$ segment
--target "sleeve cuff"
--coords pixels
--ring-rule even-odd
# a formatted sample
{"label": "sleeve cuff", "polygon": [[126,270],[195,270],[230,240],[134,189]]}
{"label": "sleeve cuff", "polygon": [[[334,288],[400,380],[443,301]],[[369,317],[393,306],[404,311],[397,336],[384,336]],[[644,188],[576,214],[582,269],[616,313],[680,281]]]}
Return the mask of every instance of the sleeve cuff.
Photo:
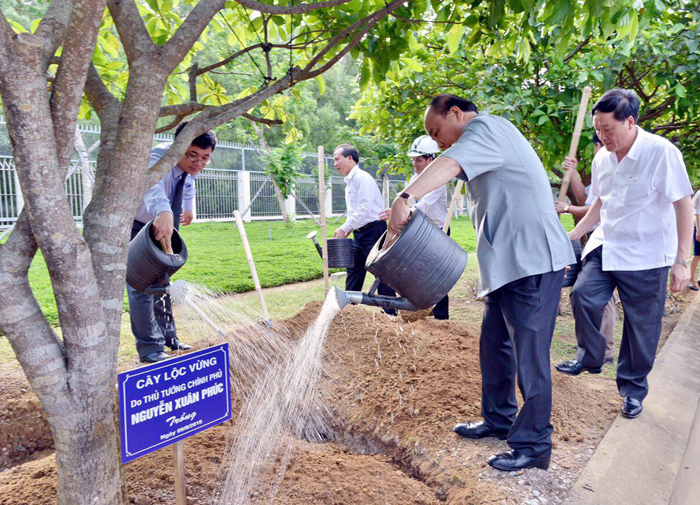
{"label": "sleeve cuff", "polygon": [[183,210],[194,210],[194,198],[187,200],[183,200],[183,207],[182,205]]}
{"label": "sleeve cuff", "polygon": [[157,204],[151,209],[147,209],[152,216],[157,216],[161,213],[164,212],[168,212],[172,214],[172,209],[170,205],[164,204]]}
{"label": "sleeve cuff", "polygon": [[353,229],[351,225],[350,225],[346,222],[339,228],[342,230],[347,234],[349,234]]}

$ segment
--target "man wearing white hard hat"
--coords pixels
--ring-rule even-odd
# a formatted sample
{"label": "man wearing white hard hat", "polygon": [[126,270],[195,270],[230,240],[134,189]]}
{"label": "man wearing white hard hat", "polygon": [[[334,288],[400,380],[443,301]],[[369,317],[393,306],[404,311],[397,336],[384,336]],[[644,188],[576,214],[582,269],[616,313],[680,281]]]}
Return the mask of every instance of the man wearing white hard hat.
{"label": "man wearing white hard hat", "polygon": [[[446,186],[444,185],[426,194],[418,200],[415,206],[442,229],[444,226],[447,214],[447,207]],[[413,183],[423,171],[435,158],[439,151],[437,143],[427,135],[422,135],[415,139],[408,153],[412,160],[415,171],[408,184]],[[443,299],[438,302],[433,309],[433,316],[437,319],[445,320],[449,318],[449,299],[447,294]],[[380,217],[386,221],[390,215],[390,208],[381,213]]]}

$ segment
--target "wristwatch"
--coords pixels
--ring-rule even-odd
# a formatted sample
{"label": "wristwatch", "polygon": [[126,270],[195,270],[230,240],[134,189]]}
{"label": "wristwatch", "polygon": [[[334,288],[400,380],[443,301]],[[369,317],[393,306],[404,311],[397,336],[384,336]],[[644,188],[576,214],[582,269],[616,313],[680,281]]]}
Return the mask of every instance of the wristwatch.
{"label": "wristwatch", "polygon": [[687,260],[676,258],[675,261],[675,263],[681,265],[685,267],[688,267],[688,260]]}
{"label": "wristwatch", "polygon": [[569,211],[570,206],[568,203],[564,209],[564,213],[568,213]]}
{"label": "wristwatch", "polygon": [[407,204],[409,207],[413,207],[416,203],[415,197],[406,192],[403,192],[398,196],[405,199]]}

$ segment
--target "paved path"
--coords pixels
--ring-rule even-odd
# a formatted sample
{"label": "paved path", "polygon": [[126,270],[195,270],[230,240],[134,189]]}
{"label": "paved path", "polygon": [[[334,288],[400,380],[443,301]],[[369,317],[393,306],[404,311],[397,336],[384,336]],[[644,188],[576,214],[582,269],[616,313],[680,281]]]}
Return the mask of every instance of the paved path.
{"label": "paved path", "polygon": [[618,416],[574,486],[567,503],[604,505],[608,504],[643,505],[664,504],[687,505],[700,503],[700,412],[699,408],[700,390],[700,296],[695,296],[657,357],[655,366],[649,377],[650,392],[644,403],[644,410],[639,418],[631,420]]}

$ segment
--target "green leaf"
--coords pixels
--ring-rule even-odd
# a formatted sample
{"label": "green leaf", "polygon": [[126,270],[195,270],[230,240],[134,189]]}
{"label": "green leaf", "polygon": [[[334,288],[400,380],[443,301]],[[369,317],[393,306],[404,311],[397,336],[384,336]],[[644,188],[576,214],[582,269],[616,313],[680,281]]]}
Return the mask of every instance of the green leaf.
{"label": "green leaf", "polygon": [[559,23],[564,20],[569,13],[571,9],[570,0],[561,0],[553,3],[551,8],[546,9],[545,12],[546,17],[543,21],[547,24],[552,25]]}
{"label": "green leaf", "polygon": [[416,59],[403,57],[404,58],[400,58],[400,61],[406,65],[409,69],[415,72],[420,72],[423,70],[423,66]]}
{"label": "green leaf", "polygon": [[674,88],[675,93],[678,98],[685,98],[686,96],[686,89],[679,81]]}
{"label": "green leaf", "polygon": [[316,78],[316,81],[318,85],[319,89],[319,94],[322,95],[324,94],[326,90],[326,86],[325,81],[322,75],[318,75]]}
{"label": "green leaf", "polygon": [[461,24],[454,24],[447,36],[448,48],[451,55],[456,52],[463,36],[465,30],[465,26]]}

